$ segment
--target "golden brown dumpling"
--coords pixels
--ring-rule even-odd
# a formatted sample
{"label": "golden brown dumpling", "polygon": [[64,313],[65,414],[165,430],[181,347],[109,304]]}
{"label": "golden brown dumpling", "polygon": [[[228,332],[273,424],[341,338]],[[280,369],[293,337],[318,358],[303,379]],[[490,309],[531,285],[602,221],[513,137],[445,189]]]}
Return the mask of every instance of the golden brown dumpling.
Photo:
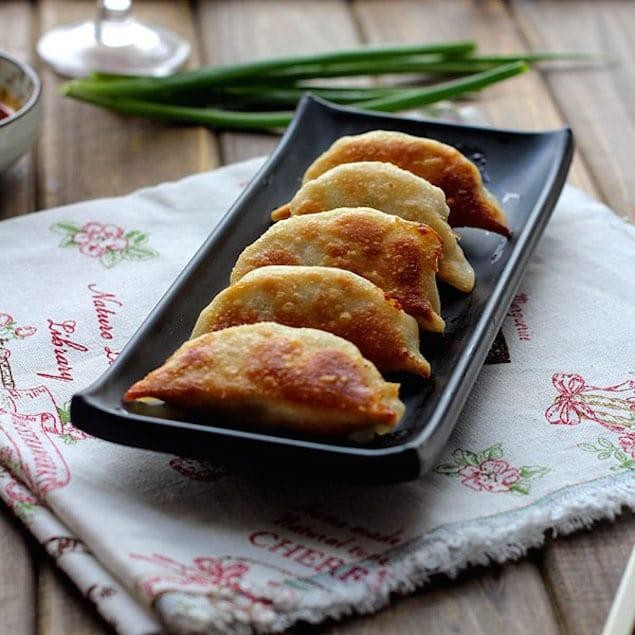
{"label": "golden brown dumpling", "polygon": [[430,376],[430,366],[419,350],[419,333],[416,321],[384,296],[384,292],[371,282],[349,271],[329,267],[281,266],[267,266],[252,271],[216,296],[201,313],[191,337],[237,325],[261,322],[274,322],[296,327],[309,327],[327,331],[356,344],[363,356],[383,371],[409,371],[426,377]]}
{"label": "golden brown dumpling", "polygon": [[478,168],[455,148],[431,139],[417,137],[398,132],[378,130],[354,136],[346,136],[339,139],[308,168],[304,176],[303,184],[315,178],[339,164],[363,161],[379,161],[391,163],[424,178],[444,191],[450,211],[449,222],[450,226],[465,226],[483,228],[509,237],[510,233],[504,212],[494,197],[484,188]]}
{"label": "golden brown dumpling", "polygon": [[405,312],[415,317],[422,328],[435,332],[442,332],[445,324],[439,314],[440,302],[435,277],[442,244],[438,234],[428,226],[412,222],[369,208],[341,208],[335,210],[290,218],[273,226],[241,253],[231,275],[231,284],[235,283],[251,270],[268,265],[297,265],[334,267],[351,271],[371,281],[400,303]]}
{"label": "golden brown dumpling", "polygon": [[342,164],[331,169],[313,180],[306,182],[289,203],[272,212],[272,219],[277,220],[293,215],[314,213],[341,207],[368,206],[408,220],[427,224],[438,233],[443,243],[443,255],[439,264],[438,278],[464,292],[469,292],[473,289],[475,280],[474,272],[458,243],[457,237],[446,222],[449,212],[443,191],[425,180],[390,163],[371,161]]}
{"label": "golden brown dumpling", "polygon": [[385,382],[375,367],[363,357],[353,344],[327,332],[313,329],[296,328],[265,322],[256,324],[238,326],[202,335],[185,343],[160,367],[132,386],[125,395],[124,400],[152,397],[189,409],[220,411],[244,424],[283,428],[310,435],[344,435],[371,428],[381,433],[393,428],[403,415],[405,407],[398,397],[398,384]]}

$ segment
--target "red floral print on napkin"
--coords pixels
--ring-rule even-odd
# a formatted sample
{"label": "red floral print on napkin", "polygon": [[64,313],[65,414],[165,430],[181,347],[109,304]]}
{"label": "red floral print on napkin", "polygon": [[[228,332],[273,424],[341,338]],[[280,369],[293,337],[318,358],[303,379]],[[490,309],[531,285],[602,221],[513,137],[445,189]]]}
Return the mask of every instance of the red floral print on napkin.
{"label": "red floral print on napkin", "polygon": [[137,261],[146,260],[156,257],[158,253],[147,245],[149,237],[147,233],[137,230],[126,231],[118,225],[90,221],[80,226],[71,221],[62,221],[52,225],[50,229],[64,236],[58,246],[64,248],[77,248],[81,254],[97,259],[105,268],[111,268],[123,260]]}
{"label": "red floral print on napkin", "polygon": [[0,344],[4,341],[15,339],[23,339],[31,336],[35,334],[37,330],[34,326],[16,326],[16,322],[10,314],[6,313],[0,312]]}
{"label": "red floral print on napkin", "polygon": [[507,493],[526,495],[530,493],[530,480],[544,476],[550,469],[542,466],[526,466],[515,467],[507,460],[502,457],[504,453],[502,444],[498,443],[484,450],[477,452],[461,449],[455,449],[451,456],[451,462],[438,465],[434,471],[440,474],[459,477],[462,484],[478,492]]}
{"label": "red floral print on napkin", "polygon": [[94,257],[100,257],[105,254],[108,250],[115,251],[122,251],[126,249],[128,245],[128,241],[124,236],[124,231],[121,227],[111,224],[103,224],[95,222],[90,222],[85,224],[81,230],[73,235],[73,242],[80,246],[79,248],[80,252],[86,255]]}
{"label": "red floral print on napkin", "polygon": [[633,459],[635,459],[635,432],[630,432],[620,436],[618,442],[622,450]]}
{"label": "red floral print on napkin", "polygon": [[545,412],[545,417],[549,423],[557,425],[579,425],[583,419],[594,421],[613,431],[624,431],[632,427],[635,423],[635,380],[629,380],[613,386],[603,387],[594,386],[587,384],[583,377],[577,374],[557,373],[552,376],[552,382],[559,393],[556,397],[553,404],[549,406]]}
{"label": "red floral print on napkin", "polygon": [[6,503],[23,522],[28,523],[32,520],[33,513],[37,510],[40,505],[40,501],[21,483],[17,480],[13,473],[16,467],[15,457],[8,447],[0,449],[0,473],[4,468],[5,472],[0,479],[0,485],[4,492],[4,498]]}
{"label": "red floral print on napkin", "polygon": [[494,492],[509,491],[510,487],[520,480],[520,473],[518,469],[509,465],[506,460],[487,460],[476,466],[471,465],[461,468],[458,473],[461,477],[461,482],[471,488],[477,491],[484,491]]}
{"label": "red floral print on napkin", "polygon": [[150,599],[167,590],[184,589],[201,592],[211,592],[223,587],[238,590],[238,582],[249,569],[248,565],[241,562],[228,561],[210,557],[200,557],[194,558],[192,564],[184,564],[165,556],[158,554],[147,556],[132,553],[130,558],[148,562],[163,570],[163,573],[149,577],[143,582],[143,590]]}

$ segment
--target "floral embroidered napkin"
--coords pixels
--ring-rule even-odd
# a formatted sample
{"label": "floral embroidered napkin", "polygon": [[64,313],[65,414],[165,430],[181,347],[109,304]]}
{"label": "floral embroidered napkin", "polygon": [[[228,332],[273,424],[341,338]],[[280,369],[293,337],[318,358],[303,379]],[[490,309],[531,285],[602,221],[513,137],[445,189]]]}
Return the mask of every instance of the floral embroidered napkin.
{"label": "floral embroidered napkin", "polygon": [[355,611],[372,612],[387,604],[391,592],[408,593],[439,571],[451,575],[468,564],[517,558],[529,547],[541,544],[546,530],[571,531],[635,505],[635,353],[633,330],[635,229],[575,189],[566,188],[442,459],[432,473],[413,482],[387,487],[364,487],[276,478],[256,472],[239,474],[202,462],[114,445],[88,436],[72,426],[68,414],[70,396],[103,372],[260,165],[254,160],[118,198],[87,202],[2,222],[0,238],[0,495],[105,617],[121,633],[138,635],[167,629],[180,633],[278,631],[298,620],[318,621]]}

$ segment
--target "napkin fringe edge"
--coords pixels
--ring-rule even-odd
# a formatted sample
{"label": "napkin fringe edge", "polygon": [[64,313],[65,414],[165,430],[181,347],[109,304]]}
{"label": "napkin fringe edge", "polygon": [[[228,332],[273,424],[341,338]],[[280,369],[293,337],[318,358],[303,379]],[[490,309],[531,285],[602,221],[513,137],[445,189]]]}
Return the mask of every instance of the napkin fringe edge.
{"label": "napkin fringe edge", "polygon": [[[258,622],[245,623],[244,619],[249,614],[237,594],[228,598],[226,591],[219,600],[211,596],[174,591],[167,592],[157,600],[156,607],[165,624],[178,635],[202,634],[206,635],[264,633],[279,633],[300,620],[315,624],[330,618],[337,619],[354,614],[370,614],[389,604],[391,594],[404,595],[425,585],[433,575],[444,574],[452,578],[470,565],[485,565],[520,559],[529,549],[541,546],[550,530],[553,536],[566,535],[605,519],[613,520],[619,513],[628,509],[635,510],[635,481],[629,473],[596,480],[548,497],[551,504],[556,499],[567,507],[554,515],[553,507],[542,502],[534,503],[530,512],[525,508],[511,512],[519,518],[511,520],[508,514],[459,523],[453,528],[444,527],[421,539],[420,546],[392,566],[395,574],[378,586],[371,587],[361,583],[353,587],[341,583],[331,588],[331,594],[317,592],[313,602],[297,607],[272,597],[273,609],[260,611],[262,618]],[[327,580],[326,576],[320,576],[321,582]]]}

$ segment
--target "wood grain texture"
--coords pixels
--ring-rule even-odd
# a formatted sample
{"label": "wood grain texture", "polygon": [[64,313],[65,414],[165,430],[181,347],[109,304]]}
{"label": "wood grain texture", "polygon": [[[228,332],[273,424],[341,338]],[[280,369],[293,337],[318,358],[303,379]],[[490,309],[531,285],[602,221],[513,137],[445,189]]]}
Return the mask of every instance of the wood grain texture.
{"label": "wood grain texture", "polygon": [[[27,213],[35,209],[35,158],[37,150],[36,144],[33,149],[28,152],[11,167],[0,175],[0,219]],[[5,1],[2,6],[2,16],[0,20],[0,48],[26,63],[33,64],[32,42],[33,36],[31,27],[32,19],[32,7],[28,1]]]}
{"label": "wood grain texture", "polygon": [[[33,633],[35,628],[34,598],[36,591],[36,574],[31,554],[35,543],[4,503],[0,504],[0,630],[9,633]],[[0,175],[0,219],[34,211],[35,151],[31,151],[11,168]],[[31,26],[32,8],[27,1],[4,2],[1,10],[0,27],[0,41],[7,52],[28,63],[32,63],[31,50],[32,35]]]}
{"label": "wood grain texture", "polygon": [[[525,2],[513,0],[511,4],[515,19],[524,36],[534,49],[604,51],[613,53],[621,59],[620,66],[591,69],[562,69],[543,73],[564,118],[573,128],[580,151],[589,166],[601,197],[620,215],[635,220],[635,177],[630,167],[630,157],[635,137],[632,113],[635,102],[635,78],[630,67],[635,51],[632,37],[635,27],[635,5],[631,2]],[[565,632],[589,635],[600,632],[609,610],[629,553],[635,540],[635,520],[625,515],[612,524],[603,522],[588,533],[582,533],[550,543],[543,553],[542,571]]]}
{"label": "wood grain texture", "polygon": [[[43,69],[45,124],[41,141],[41,154],[38,167],[39,185],[39,207],[48,207],[103,196],[117,196],[139,188],[177,179],[193,173],[212,168],[217,164],[216,153],[207,130],[203,128],[174,126],[120,115],[58,95],[60,79],[47,69]],[[168,25],[194,43],[192,64],[198,65],[195,30],[189,5],[185,0],[174,2],[146,2],[135,4],[135,14]],[[94,3],[44,0],[40,3],[41,29],[43,33],[56,25],[94,16]]]}
{"label": "wood grain texture", "polygon": [[56,568],[53,562],[46,554],[42,554],[38,569],[37,618],[37,635],[110,635],[114,632],[111,627],[103,621],[87,600],[62,572]]}
{"label": "wood grain texture", "polygon": [[[477,568],[460,576],[457,580],[439,579],[420,593],[393,600],[389,607],[374,615],[350,619],[340,623],[327,624],[321,627],[299,627],[294,630],[295,635],[306,635],[318,633],[322,635],[383,635],[389,633],[398,633],[402,635],[445,635],[449,634],[490,635],[497,633],[505,633],[509,635],[549,635],[558,633],[556,623],[548,608],[549,604],[544,586],[533,575],[531,563],[524,561],[490,569]],[[542,614],[542,607],[547,607],[547,614]]]}
{"label": "wood grain texture", "polygon": [[[551,599],[567,633],[598,633],[606,615],[619,578],[615,571],[624,568],[616,564],[629,552],[633,539],[633,525],[620,519],[614,527],[608,524],[603,525],[606,540],[601,542],[586,532],[566,539],[566,546],[559,541],[551,543],[543,552],[542,573],[549,586]],[[515,19],[501,2],[453,2],[419,3],[367,0],[356,0],[354,5],[365,34],[370,40],[389,41],[401,33],[400,39],[411,41],[421,38],[476,38],[482,50],[502,53],[524,50],[525,23],[522,18]],[[587,138],[588,129],[575,124],[561,104],[551,97],[550,88],[555,90],[555,85],[547,86],[536,71],[486,89],[478,105],[494,125],[537,129],[560,126],[565,122],[572,125],[583,154],[578,153],[570,174],[570,181],[596,196],[601,195],[595,184],[603,178],[596,171],[596,162],[584,151],[593,141]],[[553,33],[553,50],[573,48],[572,44],[560,44],[560,31],[564,20],[551,16],[549,30],[542,22],[536,31],[543,35],[547,30]],[[566,78],[573,83],[582,74],[593,71],[570,68],[552,72],[553,77]],[[546,20],[539,3],[521,3],[525,9]],[[549,3],[556,6],[560,13],[567,4],[574,13],[573,2]],[[536,38],[528,38],[533,49],[544,48],[544,44]],[[603,152],[595,155],[603,166],[607,155]],[[605,572],[599,563],[604,560],[612,573]],[[597,103],[595,119],[603,118]],[[618,121],[625,125],[625,113],[621,113]],[[569,33],[571,38],[579,38],[579,31]],[[604,586],[601,580],[606,576],[610,582]],[[621,164],[625,169],[629,164],[624,159]],[[594,580],[589,584],[579,582],[588,579]],[[571,100],[571,107],[575,108],[576,100]],[[606,13],[603,3],[601,13]]]}
{"label": "wood grain texture", "polygon": [[[354,0],[353,7],[359,19],[363,35],[369,42],[404,42],[437,41],[455,39],[475,39],[481,53],[518,53],[526,50],[523,40],[504,3],[498,0],[450,2],[443,0],[432,0],[428,2],[410,2],[406,0]],[[472,103],[483,114],[490,125],[531,130],[539,130],[562,127],[563,121],[538,72],[533,71],[487,88]],[[574,161],[570,174],[569,180],[592,194],[596,191],[586,168],[578,155]]]}
{"label": "wood grain texture", "polygon": [[[39,187],[38,206],[43,208],[101,196],[116,196],[141,187],[179,178],[198,171],[209,169],[218,164],[213,138],[205,128],[185,128],[120,116],[92,106],[61,97],[57,91],[62,80],[43,67],[40,72],[44,82],[44,124],[37,170]],[[37,630],[44,635],[74,635],[112,632],[93,608],[49,560],[43,557],[38,572]],[[147,2],[134,4],[137,17],[168,25],[188,38],[193,44],[192,64],[198,65],[194,23],[188,2],[181,0],[177,2]],[[95,10],[94,3],[60,2],[45,1],[40,3],[40,29],[43,33],[58,24],[93,17]]]}
{"label": "wood grain texture", "polygon": [[[375,619],[363,619],[351,631],[367,634],[379,633],[388,627],[390,620],[399,624],[400,632],[416,633],[423,623],[433,633],[557,632],[557,624],[539,570],[532,562],[526,560],[519,564],[505,567],[501,575],[485,572],[458,586],[441,582],[410,597],[397,602]],[[488,51],[504,53],[523,50],[523,45],[502,2],[442,2],[414,3],[402,1],[355,0],[354,7],[364,39],[371,43],[408,42],[472,38],[486,46]],[[532,129],[541,129],[561,126],[561,121],[538,74],[529,74],[489,88],[476,105],[492,125]],[[582,164],[578,161],[574,171],[579,182],[592,191],[592,184]],[[529,604],[528,619],[519,619],[519,614],[526,611]],[[519,98],[527,106],[518,109]],[[506,624],[505,615],[512,616]],[[335,627],[333,634],[341,632]],[[500,611],[505,603],[507,610]]]}
{"label": "wood grain texture", "polygon": [[607,521],[595,525],[591,530],[567,537],[560,537],[542,551],[543,563],[541,567],[551,597],[565,633],[580,635],[596,635],[600,633],[607,617],[621,578],[635,541],[635,517],[627,512],[613,524]]}
{"label": "wood grain texture", "polygon": [[[354,46],[359,42],[355,25],[346,3],[342,0],[306,0],[300,3],[293,0],[247,0],[239,3],[228,0],[208,0],[199,3],[200,19],[204,56],[206,63],[225,63],[257,59],[277,55],[319,51]],[[223,164],[270,153],[279,140],[279,135],[228,132],[219,134]]]}
{"label": "wood grain texture", "polygon": [[30,633],[34,631],[35,621],[34,599],[36,592],[36,573],[31,553],[37,547],[32,539],[4,503],[0,503],[0,570],[0,631],[4,633]]}
{"label": "wood grain texture", "polygon": [[617,56],[617,64],[586,69],[545,71],[544,76],[563,115],[574,131],[580,151],[591,168],[598,187],[603,197],[619,215],[635,220],[635,173],[632,168],[632,153],[635,146],[635,127],[633,117],[635,101],[635,77],[632,66],[635,55],[635,3],[629,0],[577,1],[512,0],[511,7],[524,36],[534,49],[553,50],[603,51]]}
{"label": "wood grain texture", "polygon": [[[454,1],[338,0],[252,0],[248,1],[162,2],[135,2],[138,15],[170,26],[193,41],[199,34],[201,58],[210,63],[251,59],[284,53],[352,46],[362,39],[374,42],[476,37],[483,51],[518,51],[528,44],[533,48],[610,48],[632,60],[633,3],[609,1],[595,4],[576,2],[512,2],[512,14],[501,1]],[[438,579],[417,594],[396,600],[381,613],[317,627],[299,627],[293,632],[341,634],[550,633],[560,632],[575,634],[598,633],[605,618],[635,533],[635,520],[622,518],[614,526],[604,522],[592,531],[554,541],[532,559],[495,568],[470,570],[454,581]],[[122,117],[57,96],[58,79],[45,70],[45,121],[39,147],[0,179],[0,217],[96,196],[121,194],[136,188],[213,167],[219,160],[213,135],[201,128],[182,128]],[[573,181],[593,193],[596,179],[604,196],[620,210],[632,211],[633,178],[624,148],[631,146],[635,127],[630,113],[635,99],[633,77],[622,77],[631,68],[626,64],[610,80],[594,71],[560,70],[543,74],[533,73],[490,88],[477,103],[492,124],[536,129],[561,125],[564,116],[573,123],[585,161],[576,161],[572,174]],[[112,632],[68,580],[31,541],[6,509],[0,513],[0,630],[15,633],[41,632],[47,635]],[[40,25],[30,19],[39,12],[42,28],[93,15],[94,2],[41,0],[38,4],[25,1],[0,2],[0,42],[14,53],[32,59],[32,42]],[[277,142],[277,135],[225,133],[219,135],[224,163],[269,152]],[[586,93],[566,93],[567,81]],[[617,154],[611,154],[607,140],[618,145]]]}

